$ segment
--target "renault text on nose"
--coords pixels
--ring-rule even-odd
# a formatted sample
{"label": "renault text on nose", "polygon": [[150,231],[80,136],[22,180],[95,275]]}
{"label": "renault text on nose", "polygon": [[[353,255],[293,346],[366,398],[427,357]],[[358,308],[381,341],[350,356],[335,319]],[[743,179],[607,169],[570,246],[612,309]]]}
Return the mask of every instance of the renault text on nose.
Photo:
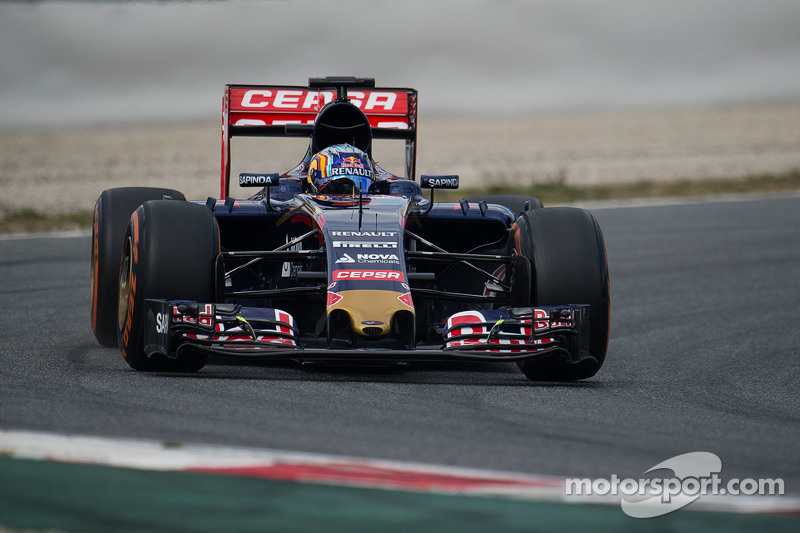
{"label": "renault text on nose", "polygon": [[396,232],[390,231],[330,231],[331,235],[337,237],[392,237],[396,236]]}

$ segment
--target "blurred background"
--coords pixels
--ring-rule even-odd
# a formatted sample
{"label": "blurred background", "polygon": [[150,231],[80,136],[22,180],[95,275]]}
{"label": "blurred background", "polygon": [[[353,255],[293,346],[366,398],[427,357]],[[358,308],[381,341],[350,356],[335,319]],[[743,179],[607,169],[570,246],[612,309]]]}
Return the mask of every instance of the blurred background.
{"label": "blurred background", "polygon": [[335,74],[373,76],[383,85],[417,87],[425,112],[479,112],[484,114],[689,106],[781,101],[800,97],[800,4],[795,0],[648,0],[438,1],[417,0],[255,1],[215,2],[4,2],[0,7],[0,123],[3,127],[150,119],[216,117],[223,82],[305,84],[308,77]]}
{"label": "blurred background", "polygon": [[[159,182],[197,190],[191,197],[217,193],[219,114],[224,83],[305,84],[309,76],[352,75],[375,77],[380,86],[412,86],[420,91],[420,172],[461,172],[465,185],[480,188],[555,182],[582,185],[685,179],[723,179],[791,172],[800,166],[800,2],[793,0],[652,0],[430,1],[339,0],[335,1],[234,0],[203,2],[81,2],[13,1],[0,3],[0,185],[18,187],[14,200],[0,200],[0,216],[24,208],[86,210],[106,185]],[[302,156],[292,148],[265,149],[244,147],[241,158],[249,171],[285,169]],[[58,183],[75,195],[57,204],[41,203],[41,184]],[[403,155],[386,152],[385,165],[399,164]]]}

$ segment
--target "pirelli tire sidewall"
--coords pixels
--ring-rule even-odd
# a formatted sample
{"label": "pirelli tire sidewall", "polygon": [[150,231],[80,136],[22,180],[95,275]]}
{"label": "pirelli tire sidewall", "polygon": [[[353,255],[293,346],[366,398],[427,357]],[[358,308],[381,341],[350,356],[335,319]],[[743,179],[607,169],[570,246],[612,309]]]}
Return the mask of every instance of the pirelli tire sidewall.
{"label": "pirelli tire sidewall", "polygon": [[185,200],[184,194],[172,189],[144,187],[126,187],[105,190],[97,200],[94,211],[92,232],[91,275],[91,313],[92,331],[101,345],[108,347],[118,347],[117,322],[117,302],[120,258],[123,240],[132,212],[145,201],[160,199],[167,195],[176,200]]}
{"label": "pirelli tire sidewall", "polygon": [[599,225],[593,215],[586,210],[567,207],[533,209],[522,214],[515,223],[513,234],[516,251],[529,259],[531,264],[530,305],[590,304],[590,354],[593,359],[573,366],[561,359],[529,360],[518,365],[530,379],[548,381],[567,381],[592,377],[604,363],[608,344],[610,320],[610,290],[608,264],[603,235]]}
{"label": "pirelli tire sidewall", "polygon": [[146,299],[180,299],[208,303],[215,301],[215,262],[220,250],[219,231],[216,220],[204,205],[166,200],[144,202],[132,215],[125,238],[119,272],[118,339],[123,358],[134,370],[195,371],[203,367],[208,357],[200,352],[185,350],[179,359],[150,358],[144,353],[143,338],[147,312]]}

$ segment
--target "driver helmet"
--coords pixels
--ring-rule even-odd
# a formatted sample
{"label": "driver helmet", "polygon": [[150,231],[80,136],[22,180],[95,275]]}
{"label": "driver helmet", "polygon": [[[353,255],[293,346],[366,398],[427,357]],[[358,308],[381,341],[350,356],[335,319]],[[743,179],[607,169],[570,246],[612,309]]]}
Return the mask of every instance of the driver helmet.
{"label": "driver helmet", "polygon": [[368,155],[361,150],[349,144],[336,144],[322,150],[313,156],[309,165],[308,182],[314,192],[325,194],[353,194],[357,192],[368,193],[374,180],[374,170]]}

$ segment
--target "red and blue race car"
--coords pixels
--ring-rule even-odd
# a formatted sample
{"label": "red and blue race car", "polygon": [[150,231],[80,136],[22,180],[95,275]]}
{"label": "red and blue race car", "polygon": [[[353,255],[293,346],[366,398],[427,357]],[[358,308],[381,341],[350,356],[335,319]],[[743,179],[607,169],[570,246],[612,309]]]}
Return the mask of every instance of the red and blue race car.
{"label": "red and blue race car", "polygon": [[[101,345],[118,347],[127,363],[137,370],[196,371],[205,365],[209,355],[329,363],[353,363],[474,360],[515,363],[532,380],[572,380],[592,377],[604,363],[609,335],[609,276],[603,235],[595,218],[585,210],[565,207],[545,208],[537,198],[499,195],[477,196],[450,203],[435,202],[435,190],[458,188],[458,175],[423,175],[416,179],[417,91],[410,89],[376,87],[372,78],[330,77],[310,79],[308,86],[226,85],[223,99],[221,197],[188,202],[182,193],[169,189],[134,187],[105,190],[95,205],[91,263],[91,315],[93,332]],[[230,142],[235,136],[308,138],[308,150],[297,166],[289,171],[240,173],[237,184],[255,190],[247,199],[231,196]],[[406,167],[400,176],[387,171],[372,159],[373,139],[396,139],[405,145]]]}

